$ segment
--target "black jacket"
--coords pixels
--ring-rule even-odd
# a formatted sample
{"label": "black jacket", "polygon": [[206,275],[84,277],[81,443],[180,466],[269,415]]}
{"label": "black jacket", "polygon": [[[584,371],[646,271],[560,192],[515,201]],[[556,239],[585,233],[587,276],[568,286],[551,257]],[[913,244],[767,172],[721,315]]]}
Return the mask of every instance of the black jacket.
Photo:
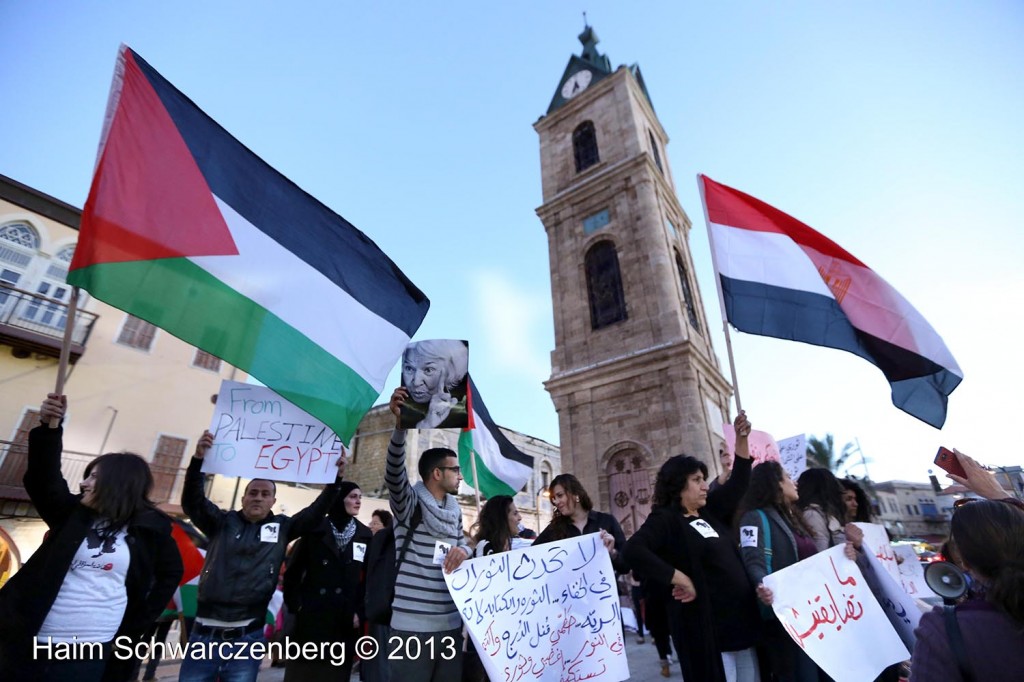
{"label": "black jacket", "polygon": [[[373,534],[368,527],[356,520],[356,533],[340,554],[329,520],[325,518],[316,529],[303,535],[294,551],[284,578],[284,596],[289,609],[297,617],[293,638],[300,642],[340,641],[353,634],[353,615],[358,615],[360,623],[365,622],[364,600],[365,596],[365,554]],[[354,545],[362,545],[364,560],[355,560]]]}
{"label": "black jacket", "polygon": [[[698,597],[688,604],[673,600],[669,605],[669,620],[685,679],[725,682],[721,652],[751,646],[761,624],[754,587],[747,576],[730,524],[749,481],[752,460],[737,458],[728,482],[708,494],[707,503],[697,517],[686,517],[678,507],[655,507],[626,545],[625,558],[629,565],[647,579],[663,585],[669,585],[676,568],[691,578]],[[715,539],[702,538],[692,525],[702,519],[716,534]]]}
{"label": "black jacket", "polygon": [[[6,653],[17,656],[20,646],[27,646],[39,630],[59,592],[71,562],[96,519],[94,512],[80,503],[81,495],[72,494],[60,470],[63,428],[51,429],[45,425],[34,428],[29,435],[29,456],[24,485],[37,510],[50,529],[42,545],[0,591],[0,641],[13,646]],[[172,521],[156,509],[148,509],[138,514],[127,526],[127,541],[130,561],[125,583],[127,602],[125,613],[115,637],[126,636],[138,639],[162,611],[173,595],[183,572],[181,556],[171,534]],[[115,664],[112,657],[105,679],[127,679]],[[0,679],[8,680],[17,678],[0,661]]]}
{"label": "black jacket", "polygon": [[[210,540],[198,587],[197,616],[225,621],[239,621],[245,619],[264,620],[267,606],[278,584],[279,574],[288,543],[303,533],[315,528],[335,500],[338,490],[336,484],[328,485],[311,505],[293,517],[270,513],[257,523],[247,521],[240,511],[223,511],[206,498],[203,486],[202,459],[193,458],[187,470],[181,505],[192,521]],[[274,524],[276,528],[273,534],[263,529]],[[276,541],[262,541],[261,537],[275,537]]]}

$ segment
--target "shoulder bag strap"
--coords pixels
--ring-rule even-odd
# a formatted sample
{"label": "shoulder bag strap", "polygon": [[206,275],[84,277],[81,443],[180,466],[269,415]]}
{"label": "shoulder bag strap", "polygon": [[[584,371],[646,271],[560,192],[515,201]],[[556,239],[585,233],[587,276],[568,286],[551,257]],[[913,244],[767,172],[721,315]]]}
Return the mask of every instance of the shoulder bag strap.
{"label": "shoulder bag strap", "polygon": [[408,531],[405,537],[396,563],[396,567],[403,562],[414,533],[422,519],[422,510],[419,501],[417,500],[410,526],[408,526]]}
{"label": "shoulder bag strap", "polygon": [[767,573],[772,573],[772,558],[773,552],[771,542],[771,533],[769,520],[763,510],[759,509],[757,511],[761,519],[763,528],[764,546],[764,552],[766,563]]}
{"label": "shoulder bag strap", "polygon": [[969,669],[968,660],[962,634],[956,614],[955,606],[946,604],[943,608],[944,612],[944,617],[947,635],[950,642],[951,649],[957,664],[961,676],[965,682],[973,682],[974,678]]}

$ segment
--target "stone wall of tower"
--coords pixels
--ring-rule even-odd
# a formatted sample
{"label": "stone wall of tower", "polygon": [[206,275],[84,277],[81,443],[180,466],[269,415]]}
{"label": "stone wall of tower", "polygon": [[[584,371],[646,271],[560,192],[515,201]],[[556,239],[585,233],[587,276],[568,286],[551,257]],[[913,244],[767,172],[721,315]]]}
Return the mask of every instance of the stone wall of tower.
{"label": "stone wall of tower", "polygon": [[[559,415],[563,469],[577,475],[602,509],[620,514],[629,505],[646,506],[623,523],[638,524],[644,515],[656,470],[667,457],[681,453],[696,455],[717,472],[720,438],[716,414],[727,415],[730,390],[713,352],[687,242],[690,221],[676,199],[664,144],[668,140],[639,84],[627,69],[621,68],[534,125],[540,136],[544,204],[537,210],[548,233],[555,333],[551,378],[546,384]],[[584,261],[589,248],[602,239],[612,241],[618,255],[627,319],[596,330],[592,329]],[[600,163],[576,173],[571,133],[587,119],[595,124]],[[684,304],[675,254],[684,264],[697,309],[697,325],[692,324]],[[608,225],[586,234],[583,220],[603,210],[609,211]],[[651,148],[651,137],[659,145],[660,169]]]}

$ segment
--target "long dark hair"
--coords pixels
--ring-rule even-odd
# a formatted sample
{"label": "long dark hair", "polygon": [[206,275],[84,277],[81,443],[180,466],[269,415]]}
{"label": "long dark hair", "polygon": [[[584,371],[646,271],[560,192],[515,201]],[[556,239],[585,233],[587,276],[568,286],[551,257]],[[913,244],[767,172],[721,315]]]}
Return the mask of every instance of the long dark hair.
{"label": "long dark hair", "polygon": [[659,470],[655,482],[652,503],[652,507],[665,507],[673,509],[681,509],[681,503],[680,494],[687,484],[690,476],[700,471],[707,480],[708,472],[706,464],[694,457],[685,455],[677,455],[668,459]]}
{"label": "long dark hair", "polygon": [[1019,624],[1024,625],[1024,512],[1004,502],[983,500],[959,507],[954,511],[951,523],[951,536],[962,560],[986,585],[985,598]]}
{"label": "long dark hair", "polygon": [[[549,496],[553,501],[554,495],[554,487],[561,486],[567,495],[578,499],[577,505],[589,513],[593,508],[593,504],[589,495],[578,479],[571,474],[563,473],[553,478],[548,487]],[[562,515],[553,504],[552,519],[549,525],[551,540],[560,540],[570,537],[570,532],[569,528],[573,523],[571,518]]]}
{"label": "long dark hair", "polygon": [[783,499],[782,485],[786,472],[778,461],[764,461],[752,469],[747,490],[739,506],[738,519],[746,512],[758,509],[775,509],[793,530],[807,537],[811,537],[812,533],[793,504]]}
{"label": "long dark hair", "polygon": [[508,515],[510,509],[513,504],[513,498],[506,495],[498,495],[488,499],[482,507],[478,521],[475,525],[476,531],[473,536],[474,542],[479,543],[483,540],[488,541],[487,554],[502,552],[507,550],[511,545],[512,534],[509,528]]}
{"label": "long dark hair", "polygon": [[857,510],[854,521],[859,522],[872,523],[872,509],[870,501],[862,487],[854,480],[847,478],[838,479],[843,491],[853,491],[857,502]]}
{"label": "long dark hair", "polygon": [[[589,513],[593,508],[593,504],[589,495],[578,479],[571,474],[564,473],[555,477],[549,485],[548,489],[550,497],[553,499],[555,486],[562,487],[566,494],[572,497],[578,497],[577,505],[581,507]],[[553,517],[560,518],[561,516],[556,507],[553,511]]]}
{"label": "long dark hair", "polygon": [[823,468],[809,468],[802,473],[798,480],[799,499],[798,506],[801,510],[805,510],[812,504],[819,506],[826,516],[835,518],[841,525],[845,525],[846,511],[842,499],[842,489],[837,479],[831,471]]}
{"label": "long dark hair", "polygon": [[104,454],[91,461],[85,468],[84,477],[88,478],[95,468],[97,474],[93,492],[91,507],[100,518],[105,529],[117,530],[125,526],[141,512],[155,507],[149,498],[154,482],[148,463],[141,457],[132,453],[123,452]]}

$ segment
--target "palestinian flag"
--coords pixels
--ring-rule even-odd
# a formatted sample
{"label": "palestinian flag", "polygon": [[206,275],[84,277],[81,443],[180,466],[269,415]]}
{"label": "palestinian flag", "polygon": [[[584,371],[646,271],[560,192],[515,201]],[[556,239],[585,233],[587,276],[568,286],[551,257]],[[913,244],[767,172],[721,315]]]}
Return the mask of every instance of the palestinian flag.
{"label": "palestinian flag", "polygon": [[285,398],[330,426],[347,443],[384,386],[387,376],[427,312],[429,300],[367,236],[281,175],[230,135],[127,46],[120,47],[92,186],[82,214],[80,238],[67,281],[89,291],[92,295],[246,371]]}
{"label": "palestinian flag", "polygon": [[807,225],[756,198],[700,175],[698,180],[705,208],[713,258],[728,322],[740,331],[845,350],[876,364],[891,385],[893,404],[938,429],[945,421],[948,395],[961,383],[963,374],[944,342],[922,315],[898,292],[857,258]]}
{"label": "palestinian flag", "polygon": [[200,574],[204,563],[204,555],[195,545],[187,532],[178,520],[172,520],[172,537],[176,544],[183,563],[183,574],[178,585],[184,585]]}
{"label": "palestinian flag", "polygon": [[[470,423],[474,428],[461,431],[458,443],[461,472],[466,483],[488,498],[498,495],[515,496],[531,478],[534,465],[534,458],[516,448],[501,431],[489,414],[471,378],[467,376],[469,385],[468,398],[471,415]],[[473,476],[472,457],[476,457],[476,470],[480,480],[478,485]]]}

